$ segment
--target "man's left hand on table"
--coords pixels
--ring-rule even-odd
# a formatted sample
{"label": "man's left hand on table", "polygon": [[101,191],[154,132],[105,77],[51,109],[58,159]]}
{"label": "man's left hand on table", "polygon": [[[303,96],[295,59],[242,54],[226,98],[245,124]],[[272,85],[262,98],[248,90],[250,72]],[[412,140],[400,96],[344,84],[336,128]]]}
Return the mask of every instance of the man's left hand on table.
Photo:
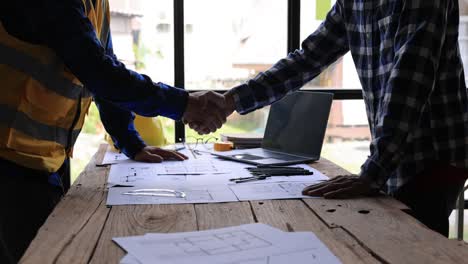
{"label": "man's left hand on table", "polygon": [[135,155],[134,160],[137,161],[145,162],[158,163],[167,160],[177,160],[181,161],[189,158],[183,154],[176,151],[167,150],[152,146],[146,146],[139,152]]}

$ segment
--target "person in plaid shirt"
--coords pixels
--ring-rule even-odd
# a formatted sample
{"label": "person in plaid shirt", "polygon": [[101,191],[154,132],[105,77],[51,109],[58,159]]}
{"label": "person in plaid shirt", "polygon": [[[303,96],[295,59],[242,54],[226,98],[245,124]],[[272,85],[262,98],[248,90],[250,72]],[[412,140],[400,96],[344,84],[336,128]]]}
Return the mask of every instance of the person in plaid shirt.
{"label": "person in plaid shirt", "polygon": [[303,194],[328,198],[346,198],[371,195],[382,189],[408,205],[412,210],[415,217],[432,229],[448,236],[448,218],[468,175],[468,110],[467,93],[458,43],[459,12],[457,0],[338,0],[316,31],[303,41],[301,50],[297,50],[278,62],[270,69],[225,93],[228,115],[235,110],[242,115],[272,103],[297,90],[318,75],[328,66],[349,51],[353,57],[362,86],[362,90],[372,137],[369,157],[362,166],[358,177],[347,175],[304,189]]}

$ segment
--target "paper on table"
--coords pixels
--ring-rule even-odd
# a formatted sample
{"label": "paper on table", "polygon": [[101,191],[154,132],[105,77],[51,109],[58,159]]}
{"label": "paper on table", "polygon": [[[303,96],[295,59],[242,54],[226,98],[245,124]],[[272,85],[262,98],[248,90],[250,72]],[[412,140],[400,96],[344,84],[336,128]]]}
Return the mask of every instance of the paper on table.
{"label": "paper on table", "polygon": [[[281,254],[272,255],[264,257],[254,258],[250,258],[242,260],[231,262],[227,264],[273,264],[296,263],[324,263],[330,264],[337,263],[341,263],[337,258],[337,257],[328,251],[328,248],[319,248],[316,247],[308,249],[301,250],[294,252],[289,252]],[[135,256],[128,254],[121,259],[120,264],[142,264]]]}
{"label": "paper on table", "polygon": [[[116,164],[112,165],[109,173],[108,182],[109,186],[118,185],[130,186],[147,185],[164,181],[172,182],[170,181],[186,181],[186,175],[226,174],[236,169],[232,166],[240,166],[231,162],[221,161],[214,159],[204,159],[200,160],[191,159],[183,161],[167,161],[160,163],[147,163],[137,162]],[[174,176],[179,175],[185,177],[179,177],[165,178],[168,176]]]}
{"label": "paper on table", "polygon": [[[227,263],[241,259],[246,255],[255,256],[266,256],[278,252],[279,248],[275,244],[281,243],[282,239],[277,238],[279,231],[263,224],[253,224],[237,227],[233,227],[211,230],[192,232],[165,234],[148,234],[143,237],[115,238],[113,239],[129,253],[138,258],[142,264],[153,263],[157,260],[158,263],[171,263],[175,264],[184,263]],[[213,258],[211,262],[206,261],[207,257]]]}
{"label": "paper on table", "polygon": [[[313,233],[302,232],[298,233],[286,233],[263,224],[250,224],[241,226],[195,232],[168,234],[148,234],[144,236],[136,237],[114,238],[114,241],[144,264],[157,262],[162,264],[166,263],[177,264],[200,263],[237,264],[272,263],[285,263],[284,259],[306,261],[310,263],[305,257],[316,263],[341,263]],[[294,261],[291,263],[300,263]]]}
{"label": "paper on table", "polygon": [[141,262],[135,257],[132,255],[128,254],[126,255],[120,260],[119,264],[141,264]]}
{"label": "paper on table", "polygon": [[[289,182],[318,182],[330,179],[319,171],[305,164],[300,164],[298,165],[292,165],[287,167],[296,167],[305,169],[313,172],[313,174],[311,175],[306,175],[284,176],[273,176],[260,181],[250,181],[239,184],[249,184],[266,183]],[[247,174],[246,177],[249,177],[253,175]],[[235,184],[234,182],[230,182],[231,184]],[[247,173],[250,173],[247,171],[246,169]]]}
{"label": "paper on table", "polygon": [[[198,152],[198,154],[195,154],[189,149],[205,151],[209,147],[204,147],[200,145],[194,146],[190,146],[190,149],[180,144],[176,144],[174,145],[169,145],[161,148],[170,150],[177,151],[185,155],[191,159],[203,159],[211,156],[212,155],[201,152]],[[106,152],[102,161],[99,165],[107,165],[123,163],[134,162],[124,154],[120,152],[115,150],[112,146],[108,145]],[[190,144],[185,144],[188,145]]]}
{"label": "paper on table", "polygon": [[[147,187],[143,186],[135,187],[113,187],[109,188],[107,200],[107,205],[124,205],[147,204],[175,204],[198,203],[208,203],[229,202],[238,201],[237,197],[234,194],[226,185],[186,186],[182,184],[176,185],[170,184],[160,185]],[[139,189],[151,189],[153,188],[174,190],[185,193],[185,198],[153,196],[133,195],[126,195],[122,193]]]}
{"label": "paper on table", "polygon": [[101,164],[100,165],[116,164],[118,163],[125,162],[129,160],[130,160],[126,155],[120,152],[113,150],[112,146],[108,145],[107,149]]}
{"label": "paper on table", "polygon": [[258,200],[281,199],[290,199],[307,198],[311,198],[310,196],[306,196],[302,195],[302,190],[306,187],[313,184],[318,182],[277,182],[275,183],[267,183],[245,184],[238,184],[229,186],[234,193],[240,201]]}
{"label": "paper on table", "polygon": [[[337,264],[341,263],[337,257],[332,254],[330,254],[326,251],[320,251],[316,249],[306,249],[295,252],[288,252],[283,254],[271,255],[266,257],[262,257],[254,259],[246,259],[238,261],[227,263],[230,264],[276,264],[293,263],[324,264],[322,263],[331,264]],[[130,264],[139,264],[139,262],[135,262],[133,263],[127,263]]]}

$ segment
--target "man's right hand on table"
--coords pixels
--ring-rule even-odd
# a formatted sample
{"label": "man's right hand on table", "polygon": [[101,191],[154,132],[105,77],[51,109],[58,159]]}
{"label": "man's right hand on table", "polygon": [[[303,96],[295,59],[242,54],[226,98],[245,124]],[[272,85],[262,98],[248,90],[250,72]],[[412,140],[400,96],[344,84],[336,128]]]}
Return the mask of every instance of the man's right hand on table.
{"label": "man's right hand on table", "polygon": [[376,195],[379,191],[379,189],[373,188],[371,183],[364,180],[356,175],[342,175],[327,181],[309,186],[305,188],[302,192],[303,195],[322,197],[329,199],[346,199],[364,196],[371,196]]}

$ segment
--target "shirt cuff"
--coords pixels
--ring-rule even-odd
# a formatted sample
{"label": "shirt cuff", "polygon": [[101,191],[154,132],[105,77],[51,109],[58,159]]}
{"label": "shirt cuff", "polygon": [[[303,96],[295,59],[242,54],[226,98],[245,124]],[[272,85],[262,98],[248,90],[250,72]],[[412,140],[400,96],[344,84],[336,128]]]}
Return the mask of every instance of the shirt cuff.
{"label": "shirt cuff", "polygon": [[361,179],[370,184],[371,187],[375,189],[381,189],[386,183],[390,175],[389,174],[383,167],[371,158],[368,158],[365,163],[361,166],[361,171],[359,175]]}
{"label": "shirt cuff", "polygon": [[132,159],[134,159],[135,155],[139,152],[145,147],[147,146],[143,140],[137,133],[134,129],[132,133],[132,131],[129,131],[123,138],[119,138],[120,140],[113,136],[111,136],[114,143],[114,146],[118,149],[128,157]]}
{"label": "shirt cuff", "polygon": [[143,149],[147,145],[142,141],[136,141],[129,144],[128,144],[120,150],[126,155],[126,156],[132,159],[134,159],[135,155]]}
{"label": "shirt cuff", "polygon": [[245,83],[231,89],[231,90],[228,92],[232,94],[234,101],[236,110],[239,114],[244,115],[249,113],[259,108],[257,103],[256,103],[254,95],[251,90],[249,86]]}
{"label": "shirt cuff", "polygon": [[163,91],[163,98],[158,98],[159,104],[159,114],[166,117],[176,120],[181,120],[186,109],[188,100],[188,93],[186,90],[170,86],[166,84],[162,83],[155,84]]}

